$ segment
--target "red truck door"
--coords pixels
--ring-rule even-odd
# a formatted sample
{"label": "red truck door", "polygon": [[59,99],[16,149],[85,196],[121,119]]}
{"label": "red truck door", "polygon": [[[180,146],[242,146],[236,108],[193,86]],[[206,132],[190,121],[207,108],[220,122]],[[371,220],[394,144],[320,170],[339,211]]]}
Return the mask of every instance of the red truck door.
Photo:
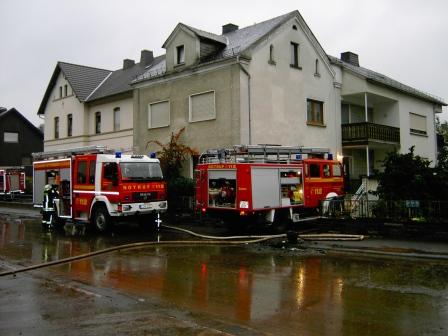
{"label": "red truck door", "polygon": [[73,179],[74,181],[73,191],[74,205],[74,217],[86,220],[89,218],[90,207],[95,194],[95,161],[94,156],[90,158],[87,157],[83,158],[75,159]]}

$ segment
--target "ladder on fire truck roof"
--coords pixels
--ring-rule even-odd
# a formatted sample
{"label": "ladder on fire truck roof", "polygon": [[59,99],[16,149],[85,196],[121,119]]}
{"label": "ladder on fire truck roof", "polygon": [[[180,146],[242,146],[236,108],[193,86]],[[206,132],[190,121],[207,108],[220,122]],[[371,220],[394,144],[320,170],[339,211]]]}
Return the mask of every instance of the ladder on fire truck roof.
{"label": "ladder on fire truck roof", "polygon": [[265,145],[238,145],[230,149],[210,149],[201,154],[199,162],[202,163],[225,163],[229,162],[236,163],[254,162],[261,163],[291,163],[301,161],[303,154],[307,154],[310,157],[330,157],[330,150],[326,148],[295,146]]}
{"label": "ladder on fire truck roof", "polygon": [[32,153],[34,161],[39,160],[51,159],[66,158],[73,156],[71,155],[92,154],[111,154],[114,152],[105,146],[93,145],[92,146],[74,147],[76,148],[56,150],[45,152]]}

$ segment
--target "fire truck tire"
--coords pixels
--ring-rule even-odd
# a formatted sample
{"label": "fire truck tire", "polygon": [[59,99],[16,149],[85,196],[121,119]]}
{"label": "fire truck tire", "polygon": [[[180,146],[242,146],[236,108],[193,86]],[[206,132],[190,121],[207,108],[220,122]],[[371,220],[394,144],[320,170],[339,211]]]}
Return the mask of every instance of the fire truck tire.
{"label": "fire truck tire", "polygon": [[110,229],[111,223],[111,219],[107,209],[104,205],[98,205],[100,206],[96,207],[93,213],[92,219],[92,223],[95,229],[99,232],[106,232]]}

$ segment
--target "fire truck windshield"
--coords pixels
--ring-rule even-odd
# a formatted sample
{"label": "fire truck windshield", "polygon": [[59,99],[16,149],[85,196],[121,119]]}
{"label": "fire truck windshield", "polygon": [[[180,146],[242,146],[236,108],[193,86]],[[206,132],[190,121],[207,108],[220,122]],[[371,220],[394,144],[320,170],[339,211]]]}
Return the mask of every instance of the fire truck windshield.
{"label": "fire truck windshield", "polygon": [[145,162],[121,162],[120,165],[122,177],[123,180],[161,180],[163,177],[161,169],[159,163]]}

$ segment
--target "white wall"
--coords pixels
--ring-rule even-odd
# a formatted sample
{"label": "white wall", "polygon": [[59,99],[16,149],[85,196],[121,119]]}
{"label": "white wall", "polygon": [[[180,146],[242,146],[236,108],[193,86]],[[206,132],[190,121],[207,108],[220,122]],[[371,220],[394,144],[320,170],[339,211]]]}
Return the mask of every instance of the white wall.
{"label": "white wall", "polygon": [[[308,37],[302,30],[298,21],[294,18],[256,47],[252,54],[252,59],[249,66],[251,77],[251,100],[252,144],[265,143],[288,145],[299,145],[317,147],[330,147],[333,153],[341,153],[341,129],[340,96],[339,89],[334,88],[334,75],[325,63],[325,55],[321,56],[316,50]],[[324,127],[307,125],[307,98],[324,102]],[[300,62],[301,70],[291,67],[290,42],[298,43],[300,47]],[[271,43],[274,47],[274,59],[276,66],[268,63]],[[320,77],[315,76],[315,59],[319,60]],[[291,29],[294,24],[298,30]]]}
{"label": "white wall", "polygon": [[98,105],[90,106],[88,112],[88,135],[95,135],[95,112],[101,112],[101,133],[113,132],[114,122],[113,118],[114,114],[113,112],[115,108],[120,108],[120,130],[133,129],[133,98],[126,98],[128,99],[123,99],[113,102],[106,103]]}
{"label": "white wall", "polygon": [[399,106],[397,102],[393,103],[381,103],[375,104],[374,109],[373,118],[373,122],[378,124],[390,126],[395,127],[399,127]]}
{"label": "white wall", "polygon": [[[47,103],[45,114],[44,151],[63,149],[92,145],[105,145],[110,148],[130,152],[132,151],[133,137],[133,102],[132,98],[123,99],[90,107],[80,102],[73,93],[72,89],[67,81],[61,72],[52,91]],[[120,131],[113,133],[113,108],[120,107]],[[95,112],[101,111],[101,135],[95,135]],[[72,137],[67,137],[67,115],[72,113],[73,119]],[[59,116],[59,139],[54,139],[54,118]],[[59,87],[63,86],[63,98],[59,99]],[[68,96],[64,97],[64,85],[68,85]]]}
{"label": "white wall", "polygon": [[[84,107],[75,96],[67,80],[66,80],[61,72],[51,93],[46,107],[44,112],[45,114],[45,120],[44,141],[50,140],[54,140],[54,118],[59,116],[59,138],[63,138],[67,137],[67,115],[72,113],[74,122],[72,132],[73,136],[83,135],[84,131],[83,127],[84,121]],[[64,85],[68,85],[68,96],[64,97]],[[59,87],[63,87],[63,97],[59,99]]]}
{"label": "white wall", "polygon": [[[435,125],[435,114],[433,109],[433,105],[409,96],[402,95],[399,104],[400,126],[400,135],[401,145],[400,152],[404,153],[408,152],[411,146],[415,146],[415,154],[431,160],[434,166],[437,156]],[[427,132],[427,136],[416,135],[410,133],[410,118],[409,114],[410,112],[421,115],[426,116]]]}

